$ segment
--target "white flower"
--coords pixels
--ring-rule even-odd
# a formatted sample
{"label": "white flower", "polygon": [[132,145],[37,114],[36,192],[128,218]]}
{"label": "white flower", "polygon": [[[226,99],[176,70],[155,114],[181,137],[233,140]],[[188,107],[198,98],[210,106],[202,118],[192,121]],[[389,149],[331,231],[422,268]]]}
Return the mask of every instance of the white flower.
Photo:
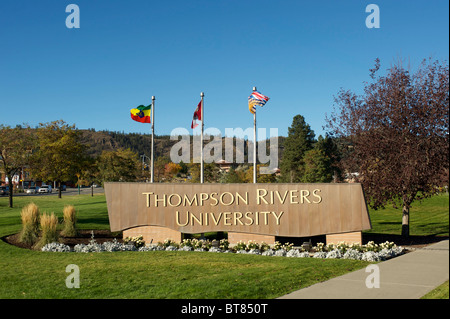
{"label": "white flower", "polygon": [[326,254],[326,258],[331,259],[335,259],[342,258],[342,255],[340,250],[339,249],[335,249],[331,251]]}
{"label": "white flower", "polygon": [[320,251],[315,253],[314,252],[313,258],[326,258],[327,254],[326,252]]}
{"label": "white flower", "polygon": [[275,256],[284,257],[285,257],[287,253],[286,250],[282,249],[277,250],[275,252]]}
{"label": "white flower", "polygon": [[363,253],[361,260],[372,262],[380,261],[381,259],[377,252],[372,251],[368,251]]}
{"label": "white flower", "polygon": [[344,254],[342,258],[345,259],[350,259],[361,260],[363,254],[357,250],[352,248],[349,248]]}
{"label": "white flower", "polygon": [[264,256],[272,256],[276,253],[271,249],[269,249],[265,251],[261,254]]}
{"label": "white flower", "polygon": [[43,247],[42,247],[41,251],[52,252],[70,252],[71,250],[69,246],[61,243],[52,242],[54,243],[51,243],[47,244]]}

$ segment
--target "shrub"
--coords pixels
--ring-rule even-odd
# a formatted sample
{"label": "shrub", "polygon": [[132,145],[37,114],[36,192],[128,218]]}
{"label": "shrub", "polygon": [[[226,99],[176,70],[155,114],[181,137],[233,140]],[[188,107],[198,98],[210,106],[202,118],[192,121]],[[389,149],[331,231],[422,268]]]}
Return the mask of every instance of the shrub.
{"label": "shrub", "polygon": [[344,259],[348,259],[361,260],[362,258],[362,252],[359,251],[359,250],[352,248],[350,248],[344,253],[343,257]]}
{"label": "shrub", "polygon": [[46,244],[41,250],[43,251],[50,252],[69,252],[71,251],[70,246],[60,243],[53,242],[53,243]]}
{"label": "shrub", "polygon": [[169,246],[173,246],[177,248],[179,248],[179,244],[173,240],[171,239],[165,239],[164,242],[158,242],[158,246],[163,247],[161,248],[165,248],[163,250],[167,249]]}
{"label": "shrub", "polygon": [[258,250],[260,249],[260,245],[256,242],[251,240],[249,240],[246,246],[246,247],[245,251],[246,250],[248,251],[257,249]]}
{"label": "shrub", "polygon": [[21,214],[22,226],[22,230],[19,236],[19,241],[30,245],[34,244],[38,238],[39,234],[39,230],[40,214],[38,206],[33,203],[30,203],[22,209]]}
{"label": "shrub", "polygon": [[275,253],[274,250],[273,250],[269,248],[270,249],[265,250],[262,254],[264,256],[274,256]]}
{"label": "shrub", "polygon": [[297,249],[292,249],[287,252],[286,257],[290,257],[305,258],[309,258],[310,256],[308,252],[302,252],[301,250]]}
{"label": "shrub", "polygon": [[331,259],[337,259],[342,258],[342,254],[340,250],[338,249],[334,249],[330,251],[329,251],[326,256],[326,258]]}
{"label": "shrub", "polygon": [[51,215],[44,213],[40,219],[41,229],[41,236],[39,240],[36,244],[35,248],[40,249],[46,245],[47,244],[55,242],[58,242],[58,237],[56,229],[57,228],[58,220],[56,216],[52,213]]}
{"label": "shrub", "polygon": [[64,221],[64,227],[62,231],[61,230],[61,235],[65,237],[74,237],[77,235],[76,224],[76,211],[73,205],[68,205],[63,208]]}
{"label": "shrub", "polygon": [[245,242],[241,241],[239,241],[234,247],[235,250],[238,251],[242,251],[240,250],[246,251],[247,249],[247,244]]}
{"label": "shrub", "polygon": [[229,245],[230,245],[228,240],[226,239],[221,239],[219,242],[219,248],[224,251],[228,250],[229,249]]}
{"label": "shrub", "polygon": [[139,236],[129,237],[125,237],[123,240],[125,244],[128,244],[133,245],[137,248],[143,247],[145,245],[145,241],[143,239],[143,235],[137,235]]}

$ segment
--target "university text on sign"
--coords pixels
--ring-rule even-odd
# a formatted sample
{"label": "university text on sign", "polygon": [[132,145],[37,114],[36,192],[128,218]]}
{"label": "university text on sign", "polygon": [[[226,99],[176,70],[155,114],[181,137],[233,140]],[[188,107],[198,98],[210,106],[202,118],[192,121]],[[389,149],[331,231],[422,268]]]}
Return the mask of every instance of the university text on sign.
{"label": "university text on sign", "polygon": [[[233,193],[225,191],[219,194],[218,192],[194,194],[191,198],[186,194],[181,195],[177,193],[159,195],[152,192],[146,192],[142,194],[146,196],[147,204],[147,208],[163,206],[164,207],[177,207],[175,214],[176,224],[183,227],[194,223],[207,226],[211,223],[217,225],[229,226],[238,225],[247,226],[274,223],[280,226],[280,220],[284,212],[266,211],[222,211],[217,213],[207,212],[209,206],[216,206],[220,205],[225,207],[233,205],[244,206],[248,206],[250,201],[249,196],[249,192],[241,193],[239,192]],[[269,191],[265,189],[256,189],[256,204],[273,204],[277,201],[282,204],[288,202],[291,204],[302,204],[307,203],[319,204],[322,200],[320,193],[320,189],[314,189],[311,196],[315,199],[310,199],[311,194],[309,190],[301,190],[293,189],[284,191],[281,195],[278,190],[273,191]],[[203,207],[206,211],[200,211],[197,215],[189,211],[189,207]]]}

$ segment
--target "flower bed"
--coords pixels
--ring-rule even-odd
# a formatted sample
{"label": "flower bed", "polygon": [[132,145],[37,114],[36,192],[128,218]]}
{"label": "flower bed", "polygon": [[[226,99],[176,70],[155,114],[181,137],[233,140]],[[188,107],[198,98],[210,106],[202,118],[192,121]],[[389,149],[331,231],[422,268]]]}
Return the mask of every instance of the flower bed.
{"label": "flower bed", "polygon": [[404,253],[405,249],[392,242],[387,242],[380,244],[370,242],[364,245],[354,244],[350,244],[343,242],[336,244],[327,244],[319,243],[310,251],[306,251],[302,248],[297,248],[289,243],[282,244],[278,242],[271,246],[265,243],[259,243],[252,241],[246,243],[241,241],[232,247],[226,239],[215,241],[192,239],[185,239],[180,243],[167,239],[163,242],[146,245],[142,239],[142,235],[130,238],[125,238],[123,244],[115,240],[98,244],[93,237],[88,244],[81,244],[75,245],[72,250],[68,245],[57,243],[46,244],[41,251],[56,252],[104,252],[127,251],[195,251],[218,253],[231,253],[298,258],[353,259],[374,262],[380,261],[395,257]]}

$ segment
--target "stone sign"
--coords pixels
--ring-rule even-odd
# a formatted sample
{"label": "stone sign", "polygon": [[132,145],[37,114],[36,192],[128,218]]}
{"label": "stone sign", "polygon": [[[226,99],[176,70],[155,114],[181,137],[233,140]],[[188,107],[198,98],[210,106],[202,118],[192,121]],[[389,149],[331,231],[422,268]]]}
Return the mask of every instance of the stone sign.
{"label": "stone sign", "polygon": [[366,203],[361,185],[356,183],[343,184],[210,184],[104,183],[111,231],[119,231],[124,230],[124,234],[134,235],[140,232],[149,239],[160,241],[164,237],[179,241],[183,233],[228,232],[229,236],[235,234],[244,235],[243,239],[269,239],[275,236],[292,237],[309,237],[317,235],[351,233],[369,229],[371,225]]}

